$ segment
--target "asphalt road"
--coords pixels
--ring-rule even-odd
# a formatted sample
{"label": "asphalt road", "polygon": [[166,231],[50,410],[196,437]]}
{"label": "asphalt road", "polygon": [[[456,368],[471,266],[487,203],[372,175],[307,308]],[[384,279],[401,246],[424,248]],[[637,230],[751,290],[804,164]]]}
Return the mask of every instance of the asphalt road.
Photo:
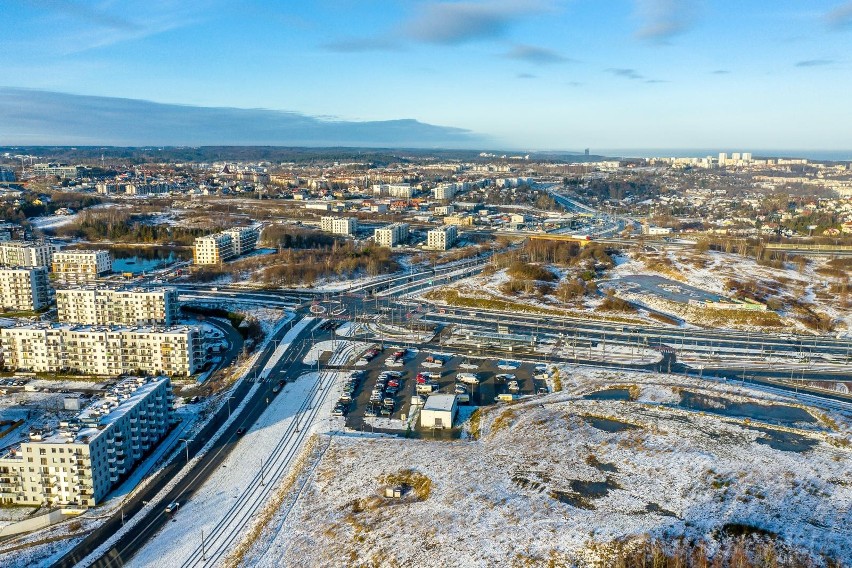
{"label": "asphalt road", "polygon": [[[171,489],[157,508],[146,513],[137,520],[138,528],[123,537],[93,565],[100,568],[123,566],[170,518],[163,510],[170,501],[182,503],[191,498],[234,447],[237,428],[247,428],[254,423],[267,407],[267,400],[271,400],[276,394],[272,392],[275,382],[263,382],[254,396],[249,399],[241,413],[219,438],[217,442],[193,467],[190,473]],[[71,568],[87,556],[122,527],[122,511],[118,511],[53,566],[60,568]],[[151,482],[124,505],[123,514],[125,521],[140,513],[146,502],[152,499],[166,486],[185,464],[186,460],[176,459],[155,475]],[[190,459],[196,455],[228,418],[228,405],[224,405],[188,446]],[[252,383],[244,380],[234,391],[230,409],[236,409],[251,389]],[[285,369],[287,380],[294,379],[307,370],[302,364],[288,363]],[[302,356],[308,352],[310,342],[298,341],[310,336],[310,326],[297,337],[294,346],[302,351]],[[274,345],[270,344],[256,363],[255,369],[262,369],[274,352]],[[282,360],[271,375],[277,377],[285,364]],[[285,327],[277,337],[282,337],[289,328]]]}

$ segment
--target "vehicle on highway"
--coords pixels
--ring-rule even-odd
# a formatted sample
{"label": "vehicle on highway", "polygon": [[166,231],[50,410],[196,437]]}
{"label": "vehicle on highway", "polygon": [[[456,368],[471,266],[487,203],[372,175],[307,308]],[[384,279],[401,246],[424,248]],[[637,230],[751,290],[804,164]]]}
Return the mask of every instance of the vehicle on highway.
{"label": "vehicle on highway", "polygon": [[474,373],[463,372],[457,374],[457,380],[460,382],[476,385],[479,384],[480,380],[479,376]]}
{"label": "vehicle on highway", "polygon": [[171,502],[165,509],[165,513],[167,514],[171,514],[177,511],[181,503],[177,502]]}
{"label": "vehicle on highway", "polygon": [[285,381],[283,380],[279,380],[277,384],[273,387],[272,391],[273,393],[277,393],[281,390],[285,383]]}
{"label": "vehicle on highway", "polygon": [[240,427],[236,432],[237,437],[238,436],[242,436],[245,432],[247,430],[243,427]]}

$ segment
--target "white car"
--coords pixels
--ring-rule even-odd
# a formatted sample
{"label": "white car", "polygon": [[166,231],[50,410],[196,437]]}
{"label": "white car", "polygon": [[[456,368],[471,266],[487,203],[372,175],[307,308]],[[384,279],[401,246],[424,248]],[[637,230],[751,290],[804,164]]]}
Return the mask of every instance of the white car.
{"label": "white car", "polygon": [[166,507],[165,512],[165,513],[170,514],[176,512],[180,505],[179,502],[172,502]]}

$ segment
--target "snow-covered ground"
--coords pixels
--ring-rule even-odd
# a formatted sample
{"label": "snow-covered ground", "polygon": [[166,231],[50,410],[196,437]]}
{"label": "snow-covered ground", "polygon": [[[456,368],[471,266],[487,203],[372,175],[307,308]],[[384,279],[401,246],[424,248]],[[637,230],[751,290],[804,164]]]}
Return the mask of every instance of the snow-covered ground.
{"label": "snow-covered ground", "polygon": [[[799,422],[782,426],[675,407],[683,389],[736,402],[782,403],[779,397],[679,376],[584,369],[569,366],[562,368],[563,392],[491,408],[477,418],[476,439],[445,441],[336,437],[308,475],[295,503],[270,524],[242,564],[253,567],[378,565],[455,566],[529,565],[589,565],[600,558],[591,546],[624,537],[648,535],[664,539],[680,535],[706,541],[712,551],[721,527],[737,523],[775,532],[783,542],[814,553],[836,557],[843,566],[852,562],[852,483],[849,475],[852,453],[840,440],[850,438],[850,416],[822,410],[803,415]],[[431,488],[418,495],[412,492],[400,500],[384,498],[382,476],[408,469],[428,479]],[[587,400],[582,395],[619,385],[632,392],[635,401]],[[811,446],[802,452],[773,448],[773,436],[796,436]]]}
{"label": "snow-covered ground", "polygon": [[39,229],[51,229],[70,224],[76,221],[77,217],[77,213],[70,215],[56,215],[37,217],[28,219],[29,222],[35,227]]}
{"label": "snow-covered ground", "polygon": [[333,352],[343,364],[351,363],[354,359],[368,349],[372,343],[336,339],[323,341],[313,344],[307,355],[303,358],[303,363],[307,365],[315,365],[323,353]]}

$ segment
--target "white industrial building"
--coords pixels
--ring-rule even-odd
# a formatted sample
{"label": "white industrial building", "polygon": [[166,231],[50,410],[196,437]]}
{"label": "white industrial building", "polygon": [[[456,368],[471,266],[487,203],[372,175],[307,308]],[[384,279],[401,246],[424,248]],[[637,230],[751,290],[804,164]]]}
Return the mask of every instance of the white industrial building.
{"label": "white industrial building", "polygon": [[53,254],[52,263],[52,270],[58,282],[66,284],[89,283],[104,275],[109,274],[112,270],[112,260],[110,254],[107,250],[76,250],[72,251],[58,251]]}
{"label": "white industrial building", "polygon": [[129,327],[83,326],[64,324],[31,324],[0,329],[0,354],[3,368],[12,371],[52,373],[65,372],[109,376],[141,372],[174,376],[188,376],[201,369],[206,359],[200,328],[193,326],[165,327]]}
{"label": "white industrial building", "polygon": [[357,219],[352,217],[343,217],[325,216],[321,218],[321,230],[327,232],[349,236],[354,235],[358,227]]}
{"label": "white industrial building", "polygon": [[56,289],[57,316],[60,322],[90,325],[171,325],[177,322],[179,306],[177,291],[172,288],[141,288],[117,289],[87,287],[77,288]]}
{"label": "white industrial building", "polygon": [[0,265],[7,267],[21,267],[25,268],[42,267],[50,268],[53,254],[59,250],[58,246],[50,243],[44,242],[14,241],[10,240],[8,241],[0,242]]}
{"label": "white industrial building", "polygon": [[409,235],[409,225],[405,223],[394,223],[384,227],[375,229],[374,234],[374,240],[377,245],[389,248],[407,242]]}
{"label": "white industrial building", "polygon": [[427,232],[427,248],[434,250],[446,250],[452,247],[457,238],[458,232],[455,225],[447,225],[432,229]]}
{"label": "white industrial building", "polygon": [[37,311],[47,306],[49,302],[49,283],[47,267],[36,267],[34,268],[10,268],[0,269],[0,303],[4,310],[25,311]]}
{"label": "white industrial building", "polygon": [[147,378],[132,377],[121,381],[72,419],[31,430],[29,440],[5,450],[0,457],[0,504],[92,507],[101,501],[163,438],[170,428],[173,398],[170,381],[167,377]]}
{"label": "white industrial building", "polygon": [[422,428],[437,429],[452,428],[458,411],[458,400],[456,396],[452,394],[433,394],[428,397],[426,402],[420,412],[420,424]]}

